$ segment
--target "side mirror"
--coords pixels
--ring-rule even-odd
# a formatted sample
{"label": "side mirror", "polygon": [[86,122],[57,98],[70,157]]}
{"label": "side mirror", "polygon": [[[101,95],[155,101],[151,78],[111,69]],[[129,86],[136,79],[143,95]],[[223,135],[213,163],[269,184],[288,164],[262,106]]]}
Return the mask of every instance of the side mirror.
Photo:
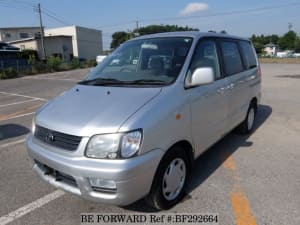
{"label": "side mirror", "polygon": [[204,67],[202,68],[197,68],[193,73],[190,78],[190,81],[187,85],[190,87],[197,86],[201,85],[208,84],[212,83],[214,80],[214,73],[212,68],[210,67]]}

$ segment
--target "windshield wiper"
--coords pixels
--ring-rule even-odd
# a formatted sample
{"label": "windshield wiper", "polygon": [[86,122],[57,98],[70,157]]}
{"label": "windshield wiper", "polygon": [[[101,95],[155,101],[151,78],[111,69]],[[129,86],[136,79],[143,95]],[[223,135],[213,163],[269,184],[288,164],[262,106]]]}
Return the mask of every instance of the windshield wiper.
{"label": "windshield wiper", "polygon": [[89,85],[104,85],[119,84],[123,84],[127,82],[125,82],[117,79],[109,78],[96,78],[94,79],[89,80],[85,80],[78,82],[78,84]]}
{"label": "windshield wiper", "polygon": [[142,79],[137,79],[139,80],[134,80],[126,83],[131,84],[144,84],[157,85],[155,84],[159,85],[162,85],[167,83],[166,81],[160,80],[143,79]]}
{"label": "windshield wiper", "polygon": [[105,86],[106,85],[162,85],[166,84],[166,82],[162,80],[157,80],[141,79],[130,81],[122,81],[117,79],[109,78],[97,78],[95,79],[89,80],[85,80],[78,82],[78,84],[87,85],[95,85],[93,86],[101,85]]}

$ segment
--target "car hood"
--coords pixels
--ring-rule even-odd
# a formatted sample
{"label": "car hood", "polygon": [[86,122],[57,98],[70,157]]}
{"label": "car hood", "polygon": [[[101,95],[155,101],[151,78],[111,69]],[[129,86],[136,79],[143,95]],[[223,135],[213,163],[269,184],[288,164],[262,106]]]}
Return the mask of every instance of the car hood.
{"label": "car hood", "polygon": [[57,97],[49,103],[41,110],[37,114],[35,120],[36,124],[43,126],[49,129],[77,136],[91,136],[95,134],[108,133],[112,133],[117,132],[122,124],[131,116],[160,93],[162,88],[145,88],[123,87],[111,87],[95,86],[77,85],[70,90],[60,96]]}

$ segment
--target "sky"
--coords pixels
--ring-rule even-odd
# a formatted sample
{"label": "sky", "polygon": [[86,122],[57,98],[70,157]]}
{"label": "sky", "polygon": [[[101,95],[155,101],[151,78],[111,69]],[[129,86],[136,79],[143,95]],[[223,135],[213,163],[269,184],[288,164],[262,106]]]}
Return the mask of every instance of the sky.
{"label": "sky", "polygon": [[292,29],[300,34],[300,0],[288,0],[284,1],[274,0],[208,0],[204,1],[190,0],[83,0],[0,0],[0,27],[39,26],[39,21],[38,16],[34,9],[38,3],[41,3],[43,24],[46,28],[51,28],[72,25],[82,26],[102,30],[103,34],[103,41],[104,49],[108,50],[111,40],[111,35],[117,31],[127,31],[136,29],[138,20],[138,26],[145,26],[155,24],[165,24],[187,26],[205,31],[213,30],[218,32],[224,30],[229,34],[247,37],[251,37],[252,34],[276,34],[281,35],[285,33],[289,30],[289,24],[292,24]]}

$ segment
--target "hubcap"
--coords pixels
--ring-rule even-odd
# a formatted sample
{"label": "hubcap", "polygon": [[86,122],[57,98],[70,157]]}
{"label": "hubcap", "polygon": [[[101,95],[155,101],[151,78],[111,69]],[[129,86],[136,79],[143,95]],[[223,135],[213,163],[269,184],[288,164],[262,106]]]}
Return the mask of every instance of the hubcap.
{"label": "hubcap", "polygon": [[186,175],[186,166],[184,160],[180,158],[175,158],[169,165],[166,170],[164,174],[162,188],[162,190],[164,198],[170,201],[175,199],[180,193],[182,190],[185,181]]}
{"label": "hubcap", "polygon": [[254,108],[250,108],[248,115],[248,119],[247,123],[248,127],[248,130],[251,130],[253,126],[254,122],[255,113]]}

